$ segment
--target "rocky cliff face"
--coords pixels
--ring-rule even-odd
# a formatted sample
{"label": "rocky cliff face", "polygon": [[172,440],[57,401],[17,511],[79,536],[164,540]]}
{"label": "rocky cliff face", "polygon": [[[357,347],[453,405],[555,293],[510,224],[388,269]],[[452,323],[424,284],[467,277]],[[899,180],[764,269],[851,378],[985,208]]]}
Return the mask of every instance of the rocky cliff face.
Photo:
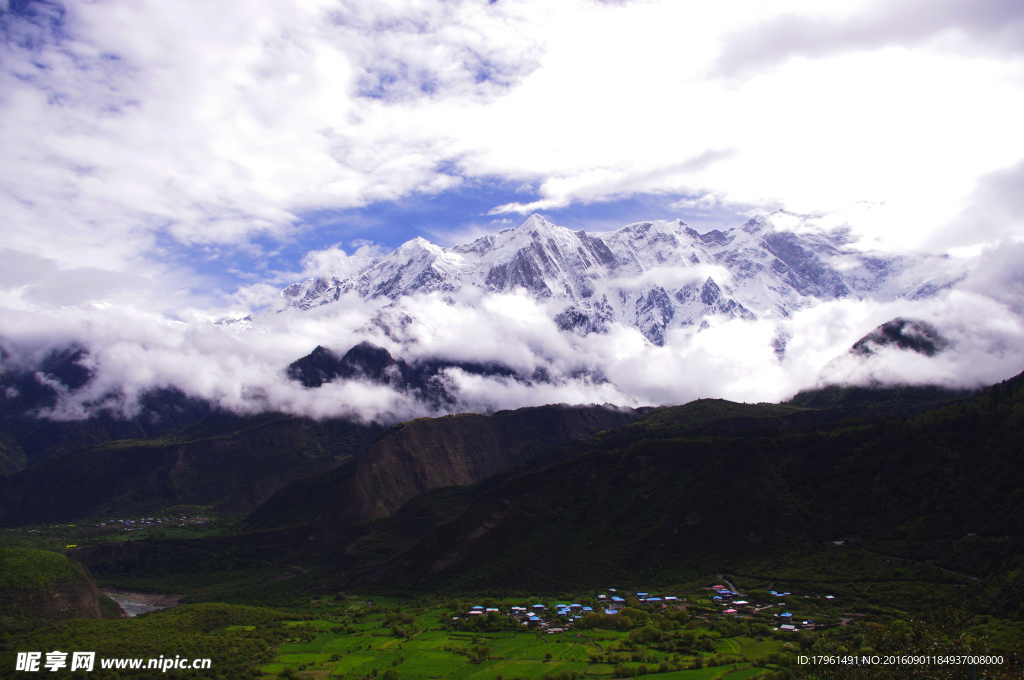
{"label": "rocky cliff face", "polygon": [[536,214],[519,226],[445,249],[417,237],[348,278],[316,278],[289,286],[281,293],[289,306],[305,311],[335,302],[348,293],[385,304],[416,293],[454,292],[468,286],[495,293],[524,289],[537,299],[552,301],[560,328],[583,335],[604,330],[613,321],[638,328],[653,343],[662,344],[669,329],[700,325],[707,316],[719,315],[747,318],[784,317],[811,302],[849,297],[887,299],[930,296],[958,281],[962,273],[920,266],[937,258],[870,254],[850,248],[843,231],[827,233],[795,232],[777,227],[770,217],[759,216],[736,228],[700,234],[681,221],[636,222],[613,232],[589,233],[557,226]]}

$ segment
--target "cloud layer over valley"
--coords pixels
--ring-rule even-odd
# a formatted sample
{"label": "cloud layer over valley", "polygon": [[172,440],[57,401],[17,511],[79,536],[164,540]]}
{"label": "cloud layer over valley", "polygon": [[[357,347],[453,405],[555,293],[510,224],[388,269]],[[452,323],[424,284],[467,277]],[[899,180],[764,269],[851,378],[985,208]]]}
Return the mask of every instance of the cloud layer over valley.
{"label": "cloud layer over valley", "polygon": [[[523,287],[494,292],[477,286],[375,298],[349,291],[333,301],[304,311],[284,303],[243,319],[217,319],[197,310],[180,320],[115,305],[86,305],[45,310],[7,312],[0,321],[6,371],[34,371],[51,352],[79,345],[89,351],[81,363],[93,372],[93,380],[77,390],[63,390],[58,405],[39,414],[56,419],[77,419],[104,410],[132,416],[146,390],[172,387],[238,413],[270,410],[315,417],[341,416],[389,421],[450,412],[487,411],[550,403],[608,403],[629,406],[681,403],[703,396],[743,401],[775,401],[789,398],[799,390],[829,384],[937,384],[952,387],[973,387],[1007,378],[1024,368],[1024,324],[1020,312],[1016,263],[995,252],[967,262],[937,263],[946,268],[966,267],[968,278],[922,298],[875,299],[851,295],[828,299],[803,298],[789,311],[729,316],[714,307],[696,322],[668,328],[652,342],[641,327],[611,319],[599,332],[577,333],[556,321],[567,300],[564,296],[540,296]],[[311,389],[288,377],[287,366],[320,345],[340,356],[360,342],[371,342],[413,366],[432,361],[448,365],[434,380],[450,401],[437,403],[412,392],[361,379],[339,380]],[[854,343],[883,323],[898,317],[913,319],[936,328],[944,348],[932,356],[894,347],[879,347],[867,355],[849,352]],[[711,274],[730,292],[736,284],[727,268],[700,264],[689,270],[693,282],[670,267],[667,279],[651,269],[632,281],[598,281],[598,289],[631,291],[661,285],[691,286]],[[367,254],[340,260],[334,271],[353,275],[373,259]],[[326,255],[308,257],[309,274],[322,273]],[[459,365],[500,365],[502,372],[472,372]]]}

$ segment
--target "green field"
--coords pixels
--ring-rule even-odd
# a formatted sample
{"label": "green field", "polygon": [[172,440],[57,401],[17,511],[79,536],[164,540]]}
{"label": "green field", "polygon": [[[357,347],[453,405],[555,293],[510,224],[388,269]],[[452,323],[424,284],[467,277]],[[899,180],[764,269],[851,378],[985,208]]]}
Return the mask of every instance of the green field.
{"label": "green field", "polygon": [[[5,633],[0,640],[0,668],[12,665],[15,650],[94,649],[100,657],[153,657],[171,652],[187,657],[213,659],[214,678],[253,680],[257,678],[346,678],[350,680],[436,680],[442,678],[482,680],[607,680],[651,675],[667,680],[816,678],[813,668],[797,665],[797,654],[913,652],[916,641],[924,641],[937,653],[983,653],[986,648],[978,633],[1016,637],[1016,631],[989,617],[981,624],[959,611],[926,622],[920,619],[882,623],[863,620],[795,633],[775,629],[770,612],[721,617],[697,604],[706,596],[702,589],[689,593],[685,605],[649,609],[623,608],[616,617],[581,618],[561,634],[528,628],[507,614],[511,607],[548,602],[547,618],[553,627],[564,625],[549,604],[587,600],[579,593],[561,597],[408,599],[370,595],[291,595],[287,607],[251,607],[213,603],[181,605],[128,620],[65,620],[26,631]],[[474,618],[465,614],[478,601],[500,611]],[[130,677],[186,677],[173,671],[166,676],[152,671]],[[104,670],[91,677],[114,680],[118,676]]]}
{"label": "green field", "polygon": [[[520,628],[518,622],[505,623],[506,630],[484,631],[459,630],[459,622],[453,622],[449,607],[411,606],[392,599],[385,608],[379,600],[368,610],[364,604],[314,602],[321,618],[292,625],[316,629],[314,638],[281,644],[273,661],[260,667],[265,674],[317,678],[335,677],[360,678],[381,676],[391,669],[397,677],[414,679],[455,678],[497,680],[587,677],[597,678],[628,677],[657,672],[660,677],[700,680],[727,677],[737,680],[753,677],[766,669],[750,667],[750,660],[779,652],[785,641],[745,637],[725,638],[704,627],[683,628],[684,612],[671,612],[679,619],[655,613],[650,619],[661,619],[663,630],[658,641],[640,645],[630,638],[629,630],[575,629],[553,634]],[[708,638],[707,651],[678,652],[671,649],[676,639]],[[401,615],[406,620],[404,635],[397,635],[388,622]],[[727,652],[729,664],[691,669],[698,658],[701,666],[725,661]],[[504,611],[515,602],[492,603]],[[472,652],[486,647],[483,656]],[[614,655],[610,660],[599,655]]]}

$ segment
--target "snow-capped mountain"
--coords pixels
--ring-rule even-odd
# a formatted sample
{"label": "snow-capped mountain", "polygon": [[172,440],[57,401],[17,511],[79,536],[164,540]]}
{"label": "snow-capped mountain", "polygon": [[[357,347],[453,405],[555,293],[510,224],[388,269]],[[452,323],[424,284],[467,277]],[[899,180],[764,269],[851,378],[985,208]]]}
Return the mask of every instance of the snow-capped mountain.
{"label": "snow-capped mountain", "polygon": [[386,303],[415,293],[453,292],[467,286],[495,292],[509,292],[521,288],[540,299],[550,300],[561,328],[581,334],[603,331],[613,321],[635,326],[654,344],[663,344],[668,329],[699,325],[711,315],[751,318],[784,317],[811,302],[849,297],[885,300],[928,297],[956,283],[964,274],[942,257],[882,255],[850,248],[845,232],[792,231],[775,225],[771,216],[759,216],[736,228],[699,233],[680,220],[634,223],[612,232],[590,233],[558,227],[535,213],[522,224],[476,240],[468,244],[444,248],[417,237],[347,278],[315,278],[289,286],[281,292],[288,305],[304,311],[332,303],[349,293]]}

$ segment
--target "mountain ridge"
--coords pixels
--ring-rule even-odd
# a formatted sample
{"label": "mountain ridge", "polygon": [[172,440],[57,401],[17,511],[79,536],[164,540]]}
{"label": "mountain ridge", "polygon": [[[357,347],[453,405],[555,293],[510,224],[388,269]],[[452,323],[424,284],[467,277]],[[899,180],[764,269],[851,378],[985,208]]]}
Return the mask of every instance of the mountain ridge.
{"label": "mountain ridge", "polygon": [[[770,216],[756,216],[737,228],[699,233],[681,220],[636,222],[610,232],[571,231],[534,214],[520,225],[445,249],[418,236],[346,278],[316,277],[286,287],[281,294],[287,307],[306,311],[332,303],[349,294],[385,305],[418,293],[454,293],[467,286],[495,294],[523,290],[538,300],[558,302],[555,317],[561,329],[583,334],[603,331],[613,321],[638,328],[651,343],[662,345],[670,329],[702,325],[706,316],[723,315],[748,319],[784,318],[814,300],[833,300],[852,296],[886,300],[930,297],[962,280],[963,272],[951,271],[944,257],[869,254],[850,247],[846,230],[797,232],[777,226],[771,217],[786,221],[790,215],[781,211]],[[940,272],[924,271],[943,261]]]}
{"label": "mountain ridge", "polygon": [[[996,577],[1018,558],[1024,533],[1016,507],[1021,492],[1020,455],[1024,434],[1024,373],[967,398],[911,417],[853,420],[804,429],[687,430],[676,422],[683,407],[660,409],[618,431],[577,444],[578,452],[471,497],[457,517],[435,526],[415,546],[379,568],[356,578],[354,586],[379,585],[480,590],[499,583],[511,588],[591,587],[607,582],[631,583],[679,579],[696,567],[707,572],[727,567],[739,575],[755,565],[851,536],[875,551],[933,563],[956,571]],[[862,403],[864,394],[832,392],[821,397]],[[927,400],[937,395],[924,390],[901,396]],[[1003,607],[1020,607],[1019,593]],[[814,403],[819,395],[805,395],[804,403]]]}

